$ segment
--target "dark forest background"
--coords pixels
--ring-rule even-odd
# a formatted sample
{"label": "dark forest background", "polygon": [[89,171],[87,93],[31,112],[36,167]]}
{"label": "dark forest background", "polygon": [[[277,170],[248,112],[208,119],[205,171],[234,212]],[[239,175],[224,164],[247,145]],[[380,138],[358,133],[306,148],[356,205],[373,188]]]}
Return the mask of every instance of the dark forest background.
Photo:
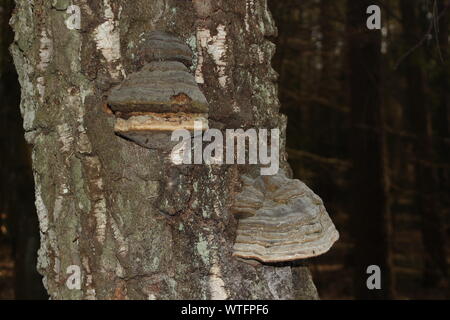
{"label": "dark forest background", "polygon": [[[341,239],[328,254],[308,261],[322,299],[449,299],[450,245],[450,55],[449,41],[450,21],[450,0],[268,0],[278,26],[277,51],[273,64],[279,75],[279,92],[283,112],[289,116],[287,144],[290,162],[296,177],[308,184],[322,198],[341,235]],[[35,269],[39,237],[34,202],[33,182],[29,149],[24,140],[19,106],[20,90],[8,48],[13,38],[8,22],[13,8],[13,0],[0,0],[0,298],[45,298],[40,278]],[[366,285],[366,267],[374,264],[380,266],[382,273],[382,290],[368,291]],[[382,10],[382,30],[366,29],[367,6],[378,4]]]}

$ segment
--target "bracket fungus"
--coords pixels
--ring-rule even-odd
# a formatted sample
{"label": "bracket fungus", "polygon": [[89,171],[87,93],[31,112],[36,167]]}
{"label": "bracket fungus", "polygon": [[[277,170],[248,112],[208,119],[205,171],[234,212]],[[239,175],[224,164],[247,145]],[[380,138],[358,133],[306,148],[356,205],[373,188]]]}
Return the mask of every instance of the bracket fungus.
{"label": "bracket fungus", "polygon": [[245,259],[257,260],[264,263],[272,263],[285,262],[317,256],[327,252],[338,239],[339,234],[327,213],[321,199],[300,180],[289,179],[282,173],[272,176],[260,176],[255,179],[243,176],[243,191],[237,195],[230,210],[239,220],[233,256]]}
{"label": "bracket fungus", "polygon": [[133,141],[141,146],[153,149],[171,146],[170,139],[171,132],[177,129],[184,129],[194,132],[194,123],[200,121],[204,130],[208,129],[208,120],[209,104],[197,84],[194,77],[186,67],[192,59],[192,53],[190,49],[185,43],[173,36],[162,32],[153,32],[143,46],[141,51],[146,63],[139,71],[131,74],[119,85],[111,89],[107,102],[108,106],[116,116],[115,133]]}
{"label": "bracket fungus", "polygon": [[192,65],[193,54],[190,48],[179,38],[171,34],[161,31],[152,31],[145,33],[142,37],[142,48],[139,53],[140,58],[144,61],[150,62],[151,61],[178,61],[188,66]]}

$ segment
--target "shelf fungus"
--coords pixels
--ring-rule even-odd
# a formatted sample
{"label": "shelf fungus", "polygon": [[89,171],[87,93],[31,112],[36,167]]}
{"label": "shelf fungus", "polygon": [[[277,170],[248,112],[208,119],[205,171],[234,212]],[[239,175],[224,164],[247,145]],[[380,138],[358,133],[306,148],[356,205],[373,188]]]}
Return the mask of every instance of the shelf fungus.
{"label": "shelf fungus", "polygon": [[151,31],[143,34],[141,43],[143,44],[140,51],[138,54],[140,59],[147,62],[156,61],[178,61],[188,66],[192,65],[193,54],[190,48],[180,39],[174,35],[160,31]]}
{"label": "shelf fungus", "polygon": [[272,176],[260,176],[255,179],[243,176],[243,191],[237,195],[230,211],[239,219],[237,234],[233,255],[238,258],[256,260],[265,263],[272,263],[285,262],[317,256],[327,252],[338,239],[339,234],[327,213],[321,199],[301,181],[288,178],[282,173]]}
{"label": "shelf fungus", "polygon": [[[184,129],[194,132],[194,123],[201,123],[202,130],[208,129],[208,113],[209,109],[208,102],[195,81],[194,77],[183,63],[169,60],[178,57],[169,53],[173,51],[166,52],[167,56],[165,61],[162,43],[155,54],[161,61],[151,61],[144,65],[140,71],[133,73],[119,85],[113,88],[108,97],[108,105],[116,117],[115,134],[131,140],[141,146],[148,148],[161,148],[172,146],[170,136],[173,131],[179,129]],[[186,50],[191,50],[184,45]]]}

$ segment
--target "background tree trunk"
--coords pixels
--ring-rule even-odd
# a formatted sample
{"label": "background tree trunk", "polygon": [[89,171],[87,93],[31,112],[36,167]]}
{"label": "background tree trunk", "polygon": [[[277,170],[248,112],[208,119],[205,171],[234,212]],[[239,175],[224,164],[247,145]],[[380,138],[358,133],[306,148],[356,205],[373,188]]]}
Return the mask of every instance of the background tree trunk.
{"label": "background tree trunk", "polygon": [[[386,158],[385,142],[381,94],[381,32],[377,30],[369,30],[366,26],[367,15],[365,10],[371,5],[377,2],[364,0],[358,1],[347,0],[348,35],[350,38],[348,51],[350,91],[351,121],[352,125],[351,152],[353,162],[352,179],[353,194],[352,213],[352,233],[355,242],[354,261],[355,271],[353,280],[356,299],[385,299],[392,296],[391,291],[390,234],[390,219],[387,199]],[[367,278],[366,270],[369,265],[377,265],[381,268],[382,276],[382,290],[368,290],[366,283],[363,279]]]}
{"label": "background tree trunk", "polygon": [[[415,152],[415,181],[418,194],[416,204],[417,209],[422,219],[422,239],[425,252],[425,270],[423,277],[425,287],[435,287],[440,281],[444,288],[447,275],[447,265],[445,248],[446,239],[444,230],[445,226],[439,210],[438,183],[437,170],[433,164],[435,160],[434,150],[432,114],[431,102],[427,98],[428,79],[424,68],[426,56],[422,46],[415,50],[414,54],[406,57],[403,66],[405,73],[406,90],[405,94],[406,108],[405,113],[408,118],[409,130],[417,135],[414,144]],[[407,1],[401,0],[400,3],[406,43],[408,48],[414,48],[427,31],[419,27],[426,23],[420,22],[419,7],[413,6]],[[442,88],[447,87],[443,82]],[[446,45],[442,50],[446,51]],[[445,65],[441,69],[445,71]],[[445,28],[442,33],[446,33]]]}
{"label": "background tree trunk", "polygon": [[[207,0],[177,1],[173,0],[97,1],[76,0],[71,2],[81,8],[81,30],[70,30],[66,27],[68,0],[16,0],[17,7],[12,22],[16,35],[12,50],[22,89],[21,109],[27,141],[33,145],[32,157],[36,190],[36,204],[40,223],[41,239],[38,262],[48,292],[53,299],[81,298],[94,299],[267,299],[316,298],[317,294],[306,267],[300,267],[293,273],[291,267],[252,266],[231,257],[237,221],[227,212],[227,205],[237,185],[240,171],[249,169],[232,166],[193,166],[176,173],[187,181],[178,192],[190,198],[190,205],[173,217],[162,215],[157,208],[159,197],[168,183],[170,167],[164,155],[138,146],[113,134],[114,117],[103,110],[108,90],[126,75],[138,70],[140,62],[135,59],[142,32],[157,30],[172,32],[186,41],[197,55],[193,68],[210,105],[210,126],[221,129],[243,127],[285,128],[285,119],[279,115],[275,72],[269,66],[275,47],[267,38],[276,35],[276,30],[265,0],[237,0],[217,1]],[[82,290],[70,290],[66,287],[67,267],[78,264],[82,269]],[[200,41],[200,35],[207,36],[206,41]]]}

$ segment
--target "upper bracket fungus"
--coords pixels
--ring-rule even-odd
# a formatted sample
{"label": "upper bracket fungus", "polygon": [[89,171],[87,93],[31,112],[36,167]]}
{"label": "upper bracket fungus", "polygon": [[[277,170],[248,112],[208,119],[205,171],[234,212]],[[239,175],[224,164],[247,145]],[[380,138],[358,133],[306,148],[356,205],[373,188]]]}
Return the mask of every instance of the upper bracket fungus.
{"label": "upper bracket fungus", "polygon": [[291,261],[308,258],[320,255],[328,251],[339,238],[339,234],[327,213],[321,199],[300,180],[289,179],[283,172],[273,176],[260,176],[255,179],[243,176],[243,191],[237,195],[230,211],[239,218],[239,222],[233,255],[240,258],[257,260],[266,263],[274,263]]}
{"label": "upper bracket fungus", "polygon": [[193,54],[190,48],[179,38],[171,34],[161,31],[149,31],[151,32],[144,33],[142,37],[143,39],[141,43],[142,45],[140,52],[138,54],[140,59],[147,62],[156,61],[176,61],[181,62],[188,67],[192,65]]}
{"label": "upper bracket fungus", "polygon": [[131,74],[120,84],[111,90],[107,101],[108,105],[117,118],[115,129],[116,134],[129,139],[144,147],[151,148],[158,148],[170,146],[170,133],[177,129],[186,129],[190,131],[194,131],[194,122],[201,121],[203,131],[208,128],[208,116],[209,108],[207,100],[196,83],[195,79],[186,66],[191,63],[192,53],[189,47],[183,42],[174,36],[163,32],[153,31],[143,45],[141,52],[146,64],[137,72]]}

